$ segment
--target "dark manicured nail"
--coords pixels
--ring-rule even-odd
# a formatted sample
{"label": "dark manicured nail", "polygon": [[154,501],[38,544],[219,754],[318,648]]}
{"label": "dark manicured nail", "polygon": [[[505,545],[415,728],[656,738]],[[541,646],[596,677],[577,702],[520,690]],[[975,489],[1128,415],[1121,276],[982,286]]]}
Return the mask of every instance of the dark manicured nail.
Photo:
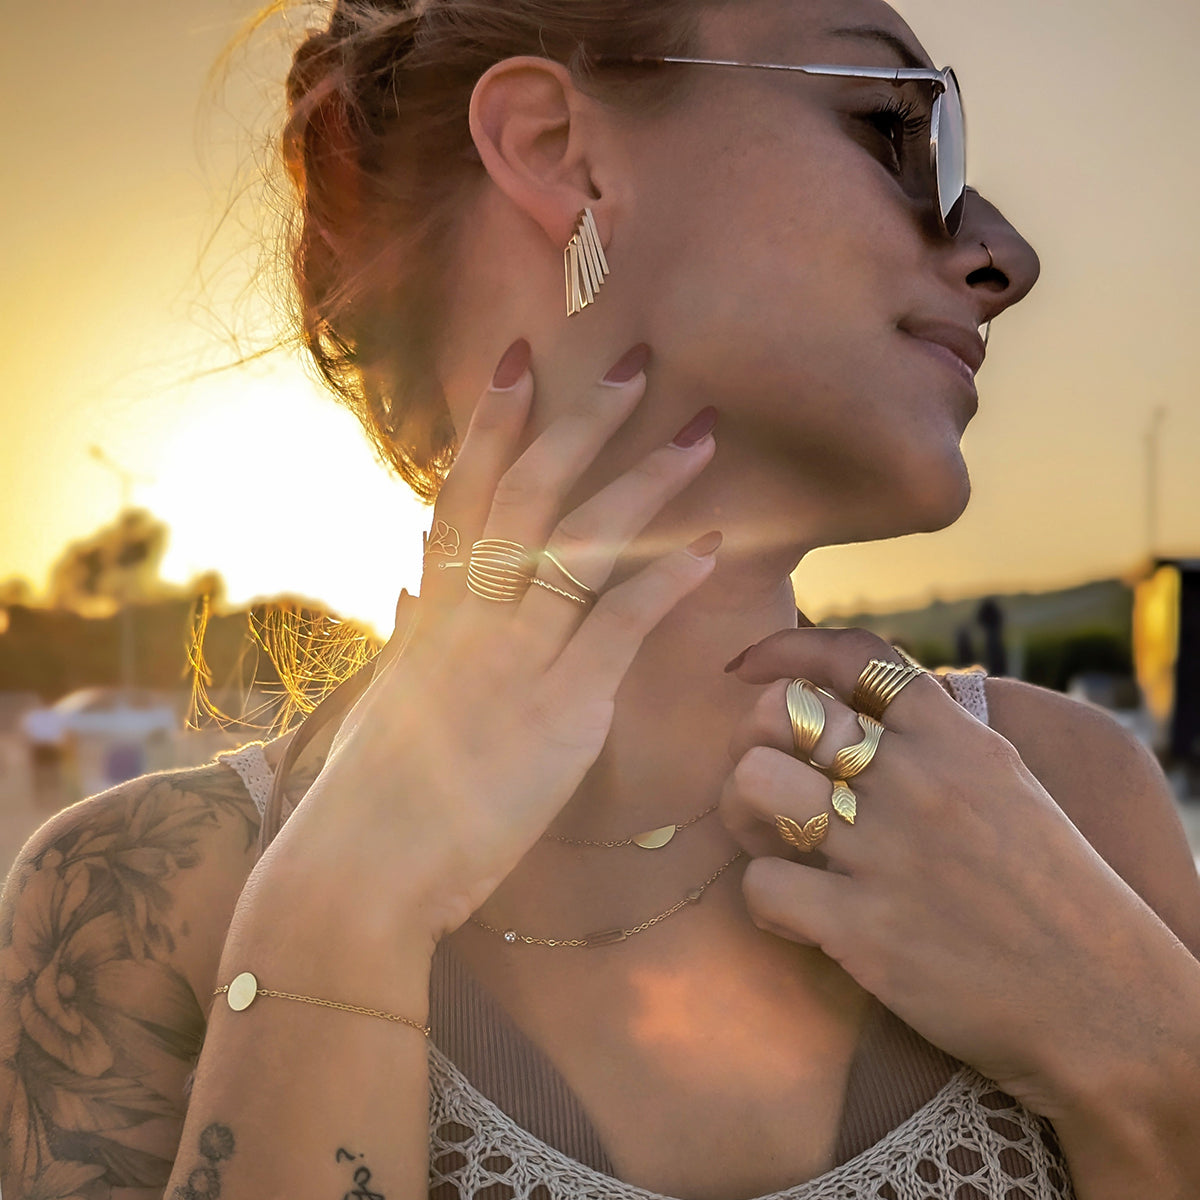
{"label": "dark manicured nail", "polygon": [[744,650],[726,665],[724,669],[726,673],[732,673],[741,667],[745,661],[753,646]]}
{"label": "dark manicured nail", "polygon": [[676,435],[671,444],[678,448],[690,448],[699,442],[713,430],[718,418],[718,413],[716,409],[710,406],[702,410]]}
{"label": "dark manicured nail", "polygon": [[509,390],[517,384],[528,368],[531,358],[531,347],[527,339],[521,338],[514,342],[503,355],[496,369],[490,389],[496,391]]}
{"label": "dark manicured nail", "polygon": [[603,379],[602,383],[614,386],[624,385],[632,380],[644,369],[650,358],[650,347],[643,343],[635,346],[626,353],[608,372]]}
{"label": "dark manicured nail", "polygon": [[704,558],[713,555],[723,542],[723,534],[718,531],[713,531],[701,537],[686,547],[686,552],[697,559]]}

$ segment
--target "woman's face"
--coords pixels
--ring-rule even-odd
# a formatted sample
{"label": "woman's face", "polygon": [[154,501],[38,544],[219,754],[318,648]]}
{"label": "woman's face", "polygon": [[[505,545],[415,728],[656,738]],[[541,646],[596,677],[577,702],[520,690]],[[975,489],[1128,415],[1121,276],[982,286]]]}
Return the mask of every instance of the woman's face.
{"label": "woman's face", "polygon": [[[633,185],[613,247],[630,273],[623,285],[653,299],[646,316],[656,364],[681,391],[712,396],[722,409],[721,444],[742,449],[746,460],[793,478],[800,503],[826,505],[829,541],[857,540],[944,527],[960,515],[970,490],[958,443],[978,404],[974,384],[939,342],[948,342],[970,361],[984,353],[978,327],[1027,294],[1039,274],[1036,254],[982,197],[969,193],[963,229],[953,242],[938,230],[929,198],[913,187],[912,164],[928,154],[928,132],[904,132],[905,115],[887,111],[914,101],[926,115],[933,93],[930,85],[815,78],[794,73],[682,66],[670,69],[690,72],[684,100],[631,138]],[[881,0],[777,2],[723,5],[706,16],[695,56],[781,63],[904,66],[932,63],[903,21]]]}

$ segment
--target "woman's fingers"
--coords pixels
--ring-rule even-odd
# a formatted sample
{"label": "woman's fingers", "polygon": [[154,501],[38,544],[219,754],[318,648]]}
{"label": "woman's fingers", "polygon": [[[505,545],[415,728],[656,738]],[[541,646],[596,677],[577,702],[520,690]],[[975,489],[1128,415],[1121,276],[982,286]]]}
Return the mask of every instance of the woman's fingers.
{"label": "woman's fingers", "polygon": [[839,828],[831,807],[832,784],[828,779],[806,764],[774,748],[759,746],[747,752],[726,779],[720,801],[720,816],[726,830],[750,856],[785,856],[819,866],[823,862],[815,856],[801,858],[801,851],[781,835],[776,819],[782,817],[803,829],[824,814],[829,818],[828,833],[819,848],[822,855],[840,862],[839,847],[850,827]]}
{"label": "woman's fingers", "polygon": [[566,413],[552,422],[504,473],[498,483],[482,537],[516,542],[532,551],[541,549],[559,517],[566,497],[606,443],[631,414],[645,392],[646,378],[643,369],[649,357],[649,348],[640,345],[632,351]]}
{"label": "woman's fingers", "polygon": [[[693,481],[711,461],[716,447],[710,431],[716,419],[715,409],[711,412],[708,431],[701,431],[689,446],[673,442],[650,453],[644,459],[561,520],[545,546],[556,561],[544,559],[537,575],[557,588],[580,595],[580,584],[598,593],[609,578],[617,557],[663,506]],[[517,612],[521,625],[546,633],[544,665],[548,665],[583,619],[586,609],[543,587],[531,586]]]}
{"label": "woman's fingers", "polygon": [[853,909],[858,895],[855,882],[843,876],[773,857],[758,857],[748,864],[742,880],[743,893],[751,919],[760,929],[799,944],[818,947],[836,961],[843,962],[844,952],[842,933],[847,926],[853,927]]}
{"label": "woman's fingers", "polygon": [[444,483],[434,509],[431,540],[425,557],[421,596],[422,608],[445,607],[458,602],[465,591],[466,569],[472,544],[484,528],[498,483],[516,456],[529,415],[534,389],[530,368],[531,349],[527,340],[519,338],[501,358],[490,385],[478,400],[454,463]]}
{"label": "woman's fingers", "polygon": [[684,598],[711,576],[721,536],[715,532],[699,539],[687,548],[659,558],[628,579],[603,594],[543,678],[550,705],[577,712],[581,703],[594,706],[595,715],[603,717],[607,729],[616,692],[647,634]]}
{"label": "woman's fingers", "polygon": [[[805,678],[832,692],[846,704],[850,704],[860,675],[872,659],[904,664],[896,650],[881,638],[864,629],[814,629],[782,630],[745,651],[728,669],[746,683],[765,683],[784,678]],[[948,713],[961,710],[934,677],[927,675],[910,682],[888,707],[886,721],[889,728],[899,732],[926,726],[933,712]]]}
{"label": "woman's fingers", "polygon": [[[763,688],[750,713],[736,728],[729,746],[730,757],[736,762],[755,746],[769,746],[788,754],[794,754],[795,742],[787,705],[787,692],[791,678],[776,680]],[[861,741],[863,735],[855,712],[835,697],[822,694],[818,698],[825,712],[825,727],[811,757],[823,765],[832,764],[838,750]]]}

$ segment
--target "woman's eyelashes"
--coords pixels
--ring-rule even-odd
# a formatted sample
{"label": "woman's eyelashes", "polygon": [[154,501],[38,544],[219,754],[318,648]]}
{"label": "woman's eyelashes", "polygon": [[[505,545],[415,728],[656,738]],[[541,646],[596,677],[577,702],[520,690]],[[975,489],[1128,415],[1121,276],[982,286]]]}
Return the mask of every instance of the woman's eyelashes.
{"label": "woman's eyelashes", "polygon": [[898,176],[903,174],[917,144],[928,141],[928,115],[917,102],[897,96],[855,117],[870,133],[871,150],[890,171]]}

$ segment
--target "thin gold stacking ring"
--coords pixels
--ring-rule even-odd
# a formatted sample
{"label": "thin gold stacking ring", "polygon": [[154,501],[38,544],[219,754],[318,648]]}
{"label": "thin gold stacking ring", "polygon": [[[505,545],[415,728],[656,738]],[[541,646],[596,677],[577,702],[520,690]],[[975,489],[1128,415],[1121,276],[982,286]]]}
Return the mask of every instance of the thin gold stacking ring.
{"label": "thin gold stacking ring", "polygon": [[858,711],[876,720],[881,720],[887,709],[904,688],[915,679],[927,673],[924,668],[913,664],[900,664],[872,658],[860,676],[853,693],[851,706]]}
{"label": "thin gold stacking ring", "polygon": [[563,589],[557,587],[538,577],[534,576],[530,581],[531,585],[536,586],[555,594],[585,608],[590,608],[594,602],[591,598],[580,596]]}
{"label": "thin gold stacking ring", "polygon": [[561,593],[572,599],[578,600],[580,596],[584,597],[588,600],[595,600],[596,592],[581,581],[568,569],[554,552],[548,549],[542,549],[541,558],[547,561],[563,575],[577,591],[578,595],[571,595],[567,593]]}
{"label": "thin gold stacking ring", "polygon": [[468,588],[475,594],[492,601],[509,603],[519,601],[527,591],[534,578],[534,562],[528,551],[518,543],[499,539],[483,539],[473,544],[468,571]]}

